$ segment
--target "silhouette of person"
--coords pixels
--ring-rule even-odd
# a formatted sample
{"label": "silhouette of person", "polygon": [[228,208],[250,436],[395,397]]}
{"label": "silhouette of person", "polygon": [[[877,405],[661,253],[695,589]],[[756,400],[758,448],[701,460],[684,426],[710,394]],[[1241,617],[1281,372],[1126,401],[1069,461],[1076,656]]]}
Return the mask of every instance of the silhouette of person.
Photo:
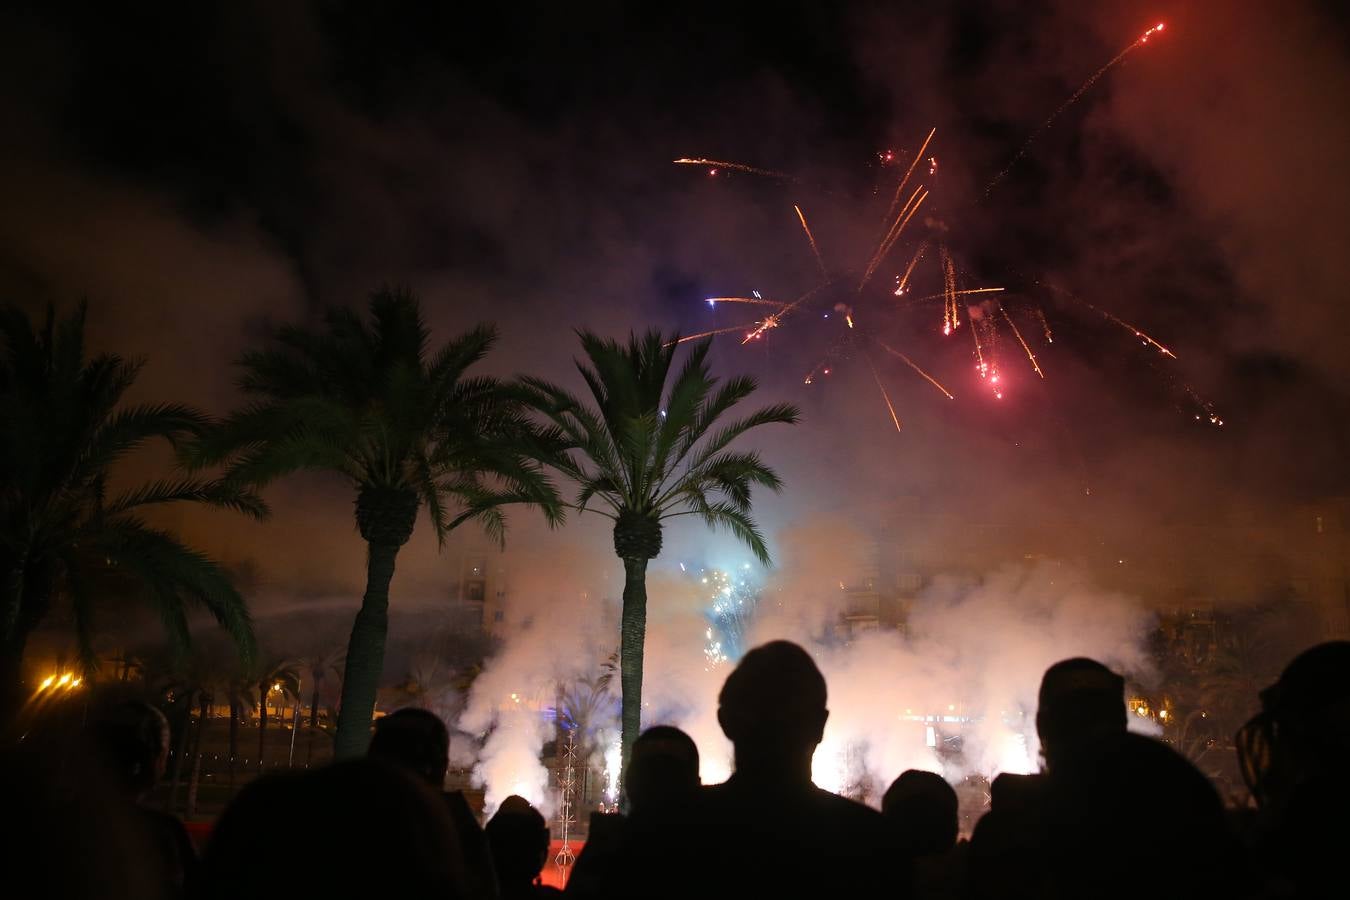
{"label": "silhouette of person", "polygon": [[620,893],[632,886],[622,884],[616,877],[628,842],[630,821],[636,819],[639,830],[649,822],[661,823],[686,812],[700,785],[698,749],[692,738],[680,729],[666,725],[658,725],[645,730],[634,743],[630,761],[624,775],[628,801],[628,815],[592,813],[586,842],[569,875],[566,892],[569,896],[598,897]]}
{"label": "silhouette of person", "polygon": [[1241,772],[1259,808],[1259,841],[1262,860],[1274,880],[1275,891],[1313,897],[1324,886],[1343,879],[1343,855],[1350,842],[1350,790],[1343,771],[1350,756],[1350,641],[1326,642],[1303,652],[1290,662],[1276,683],[1261,692],[1262,711],[1239,730],[1236,740]]}
{"label": "silhouette of person", "polygon": [[1000,774],[991,785],[991,809],[977,822],[968,852],[968,891],[972,897],[1036,897],[1047,874],[1039,863],[1043,840],[1043,821],[1047,789],[1057,770],[1087,753],[1102,738],[1125,734],[1127,713],[1124,700],[1124,679],[1096,660],[1080,657],[1060,661],[1046,670],[1039,689],[1036,725],[1046,771],[1037,775]]}
{"label": "silhouette of person", "polygon": [[441,796],[454,823],[465,868],[465,887],[470,897],[497,897],[497,883],[485,836],[461,791],[443,792],[443,788],[449,763],[449,732],[441,718],[430,710],[408,706],[377,719],[368,751],[369,758],[403,768],[423,781]]}
{"label": "silhouette of person", "polygon": [[548,856],[550,833],[543,817],[526,799],[512,794],[504,800],[485,828],[485,833],[496,871],[502,900],[517,900],[560,895],[556,888],[536,884]]}
{"label": "silhouette of person", "polygon": [[203,862],[203,899],[236,900],[240,897],[287,900],[297,897],[466,897],[464,877],[454,825],[443,803],[424,783],[400,768],[364,758],[342,762],[308,772],[267,774],[246,786],[220,818],[206,847]]}
{"label": "silhouette of person", "polygon": [[955,846],[958,832],[958,799],[955,791],[940,775],[922,770],[907,770],[898,777],[887,790],[882,800],[882,811],[897,833],[900,852],[909,857],[941,855],[947,853]]}
{"label": "silhouette of person", "polygon": [[116,705],[97,721],[92,728],[94,744],[103,763],[128,803],[134,807],[155,850],[153,861],[147,860],[147,865],[160,875],[168,896],[182,897],[191,891],[198,867],[197,855],[185,828],[177,817],[149,806],[145,801],[166,770],[170,744],[170,726],[162,712],[150,704],[139,701],[126,701]]}
{"label": "silhouette of person", "polygon": [[[647,873],[642,892],[657,896],[767,897],[782,896],[861,897],[904,895],[908,882],[896,868],[894,848],[885,820],[877,811],[814,786],[811,776],[812,758],[828,720],[826,682],[808,653],[796,644],[776,640],[749,651],[727,678],[719,697],[718,721],[734,748],[735,773],[724,783],[700,788],[686,813],[661,826],[634,831],[629,873]],[[693,837],[699,849],[680,855],[675,866],[668,860]]]}
{"label": "silhouette of person", "polygon": [[899,852],[910,868],[914,897],[930,898],[959,896],[960,888],[960,861],[954,853],[959,827],[957,794],[947,781],[935,773],[918,770],[907,770],[894,781],[883,796],[882,811],[895,833]]}
{"label": "silhouette of person", "polygon": [[426,709],[407,707],[376,719],[368,753],[369,757],[403,767],[422,778],[428,785],[438,791],[443,788],[449,761],[449,732],[441,718]]}
{"label": "silhouette of person", "polygon": [[53,734],[35,730],[19,741],[0,746],[0,794],[5,836],[0,853],[5,897],[69,898],[73,900],[169,900],[181,896],[182,885],[173,885],[160,862],[161,852],[146,816],[129,801],[126,787],[89,743],[73,740],[68,732]]}
{"label": "silhouette of person", "polygon": [[691,737],[680,729],[666,725],[658,725],[645,730],[634,743],[630,760],[625,776],[630,815],[657,815],[667,808],[686,803],[700,786],[698,749]]}
{"label": "silhouette of person", "polygon": [[1107,898],[1133,896],[1143,892],[1159,897],[1242,896],[1246,881],[1221,801],[1210,780],[1166,744],[1143,736],[1118,732],[1099,737],[1059,764],[1047,785],[1041,854],[1044,865],[1044,896],[1067,898]]}

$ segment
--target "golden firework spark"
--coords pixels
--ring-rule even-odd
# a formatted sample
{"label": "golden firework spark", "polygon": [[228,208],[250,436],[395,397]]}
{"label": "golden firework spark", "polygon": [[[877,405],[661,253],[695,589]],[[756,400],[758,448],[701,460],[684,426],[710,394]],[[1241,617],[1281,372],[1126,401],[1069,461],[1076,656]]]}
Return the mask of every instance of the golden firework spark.
{"label": "golden firework spark", "polygon": [[[898,184],[894,197],[882,221],[882,229],[888,231],[887,224],[895,213],[895,209],[898,204],[909,179],[936,131],[935,125],[928,134],[911,164]],[[878,248],[884,242],[884,238],[878,241]]]}
{"label": "golden firework spark", "polygon": [[903,232],[909,221],[928,195],[921,185],[906,203],[897,219],[894,227],[879,247],[867,267],[857,289],[858,293],[862,290]]}
{"label": "golden firework spark", "polygon": [[771,306],[784,308],[788,305],[783,302],[754,297],[709,297],[704,301],[711,306],[721,303],[732,303],[756,305]]}
{"label": "golden firework spark", "polygon": [[814,237],[803,212],[799,206],[794,204],[793,208],[796,212],[823,277],[828,277],[828,273],[815,238]]}
{"label": "golden firework spark", "polygon": [[866,360],[885,403],[895,428],[898,433],[901,431],[901,425],[890,397],[869,354],[864,351],[863,355]]}
{"label": "golden firework spark", "polygon": [[1036,374],[1043,379],[1045,377],[1034,354],[1023,337],[1016,325],[1005,309],[1000,306],[1000,312],[1026,353]]}
{"label": "golden firework spark", "polygon": [[1047,343],[1053,343],[1053,335],[1049,324],[1044,312],[1041,308],[1037,307],[1035,313],[1039,320],[1044,332],[1045,339]]}
{"label": "golden firework spark", "polygon": [[917,264],[923,257],[930,243],[929,239],[925,239],[919,244],[902,277],[898,280],[897,287],[894,293],[897,296],[902,296],[907,288],[909,280]]}
{"label": "golden firework spark", "polygon": [[673,346],[687,342],[720,335],[728,333],[741,331],[748,327],[751,327],[757,323],[746,324],[724,327],[695,334],[683,336],[676,341],[665,343],[666,347]]}
{"label": "golden firework spark", "polygon": [[740,163],[703,158],[679,158],[672,161],[676,165],[706,166],[709,170],[709,174],[715,176],[722,170],[739,172],[791,182],[797,181],[794,177],[786,173],[764,169]]}
{"label": "golden firework spark", "polygon": [[956,399],[943,385],[906,355],[878,338],[868,335],[872,340],[885,350],[900,359],[919,375],[925,379],[949,399]]}
{"label": "golden firework spark", "polygon": [[1058,118],[1061,114],[1080,99],[1097,81],[1118,64],[1131,52],[1147,43],[1150,37],[1162,32],[1166,24],[1161,22],[1146,30],[1143,34],[1095,72],[1036,129],[1030,135],[1004,168],[989,182],[982,195],[987,198],[992,191],[1007,175],[1011,170],[1026,154],[1032,145]]}
{"label": "golden firework spark", "polygon": [[943,335],[950,335],[960,324],[959,313],[955,298],[956,294],[956,276],[954,264],[945,244],[940,246],[940,255],[944,278],[944,308]]}
{"label": "golden firework spark", "polygon": [[983,288],[967,289],[957,290],[949,294],[946,292],[921,296],[909,299],[908,303],[920,303],[931,300],[941,299],[945,299],[949,297],[957,297],[975,294],[980,294],[1002,292],[1006,290],[1004,287],[985,287]]}

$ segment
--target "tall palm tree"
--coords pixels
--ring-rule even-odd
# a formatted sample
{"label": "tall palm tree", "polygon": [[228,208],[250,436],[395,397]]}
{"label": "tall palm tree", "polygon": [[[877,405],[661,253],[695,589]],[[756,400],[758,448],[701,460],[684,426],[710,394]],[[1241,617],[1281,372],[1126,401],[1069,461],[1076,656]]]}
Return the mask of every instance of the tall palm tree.
{"label": "tall palm tree", "polygon": [[44,320],[36,324],[15,306],[0,307],[0,691],[16,696],[26,640],[58,601],[69,606],[82,664],[94,667],[95,610],[99,604],[128,598],[148,601],[157,611],[174,646],[189,645],[188,610],[195,605],[206,607],[246,657],[253,652],[253,631],[245,603],[220,565],[171,534],[149,524],[143,515],[172,502],[231,508],[259,518],[266,513],[261,501],[252,493],[220,482],[181,477],[149,482],[109,495],[108,484],[118,461],[156,438],[175,445],[200,433],[208,419],[191,407],[165,403],[127,405],[122,402],[143,364],[108,353],[86,356],[84,304],[73,315],[58,322],[50,304]]}
{"label": "tall palm tree", "polygon": [[539,439],[522,404],[506,386],[490,377],[466,377],[466,371],[485,356],[495,341],[495,330],[481,325],[429,353],[429,334],[416,299],[407,291],[381,290],[371,298],[369,320],[343,308],[328,311],[322,330],[283,326],[272,346],[243,354],[240,386],[253,400],[205,436],[189,455],[196,465],[226,464],[225,482],[258,487],[299,469],[336,472],[356,490],[355,522],[368,547],[366,591],[348,641],[335,750],[337,757],[361,756],[366,748],[385,651],[390,587],[398,551],[410,538],[420,509],[425,506],[439,540],[462,522],[475,518],[499,542],[505,535],[504,503],[537,505],[554,525],[562,519],[561,503],[544,470],[530,455]]}
{"label": "tall palm tree", "polygon": [[777,403],[726,424],[719,424],[732,409],[757,389],[754,378],[736,376],[720,384],[707,363],[710,341],[695,343],[667,391],[666,387],[679,341],[652,330],[641,338],[631,334],[626,346],[583,330],[579,334],[586,361],[576,361],[596,406],[592,407],[560,387],[533,377],[521,380],[533,406],[546,416],[570,450],[557,454],[551,462],[579,486],[575,507],[584,512],[595,499],[608,508],[595,510],[613,520],[613,546],[625,569],[621,630],[622,758],[624,767],[639,731],[647,605],[645,578],[648,562],[660,554],[664,521],[678,516],[697,515],[710,527],[726,528],[746,545],[765,566],[771,562],[765,540],[751,513],[751,489],[758,485],[778,492],[782,481],[754,452],[734,452],[727,447],[755,427],[773,423],[796,424],[800,414],[795,406]]}

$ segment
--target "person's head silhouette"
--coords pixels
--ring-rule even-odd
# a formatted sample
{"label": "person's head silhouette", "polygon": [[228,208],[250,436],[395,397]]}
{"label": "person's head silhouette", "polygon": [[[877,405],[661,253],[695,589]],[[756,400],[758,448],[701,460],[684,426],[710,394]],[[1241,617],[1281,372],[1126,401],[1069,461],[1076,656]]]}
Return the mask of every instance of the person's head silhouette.
{"label": "person's head silhouette", "polygon": [[645,730],[634,743],[630,762],[625,772],[625,785],[631,812],[639,814],[648,811],[657,811],[691,796],[699,785],[699,753],[694,741],[683,730],[667,725],[658,725]]}
{"label": "person's head silhouette", "polygon": [[1088,658],[1076,657],[1053,664],[1044,674],[1039,692],[1036,726],[1046,764],[1051,771],[1081,748],[1106,735],[1125,733],[1126,727],[1126,711],[1124,701],[1124,680],[1101,663]]}
{"label": "person's head silhouette", "polygon": [[170,746],[170,729],[167,719],[159,709],[143,701],[125,701],[117,705],[95,723],[93,730],[96,745],[103,760],[125,790],[138,800],[149,793],[163,776],[166,769]]}
{"label": "person's head silhouette", "polygon": [[1289,799],[1289,794],[1303,782],[1324,778],[1339,778],[1350,749],[1350,641],[1336,641],[1319,644],[1299,654],[1285,669],[1277,682],[1259,693],[1263,710],[1240,730],[1236,738],[1241,772],[1259,806],[1276,808]]}
{"label": "person's head silhouette", "polygon": [[503,897],[521,896],[539,875],[547,859],[550,837],[550,832],[543,817],[536,808],[521,796],[511,795],[503,801],[484,829],[494,864]]}
{"label": "person's head silhouette", "polygon": [[[465,872],[454,824],[439,797],[407,769],[368,759],[354,759],[309,771],[269,774],[244,787],[216,823],[203,857],[202,898],[220,900],[242,896],[261,898],[383,896],[412,897],[465,897]],[[296,814],[306,816],[304,828],[278,827]]]}
{"label": "person's head silhouette", "polygon": [[882,803],[882,811],[897,832],[899,842],[905,854],[912,857],[943,854],[951,850],[956,842],[958,831],[958,798],[953,788],[940,776],[931,772],[910,769],[901,774],[886,791]]}
{"label": "person's head silhouette", "polygon": [[423,708],[407,707],[377,719],[368,752],[369,756],[410,770],[439,791],[443,786],[448,765],[449,736],[447,728],[438,716]]}
{"label": "person's head silhouette", "polygon": [[827,717],[825,680],[809,654],[797,644],[782,640],[767,643],[748,652],[728,677],[719,696],[718,720],[724,732],[734,745],[737,776],[809,784],[813,751],[821,741]]}

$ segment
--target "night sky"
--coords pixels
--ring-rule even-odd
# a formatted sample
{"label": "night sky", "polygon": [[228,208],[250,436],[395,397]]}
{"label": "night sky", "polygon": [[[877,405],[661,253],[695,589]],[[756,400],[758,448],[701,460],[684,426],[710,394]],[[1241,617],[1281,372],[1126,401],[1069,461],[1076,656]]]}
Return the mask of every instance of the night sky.
{"label": "night sky", "polygon": [[[801,403],[805,424],[761,441],[789,488],[760,509],[770,533],[818,516],[880,522],[896,494],[982,521],[1095,521],[1105,537],[1252,508],[1273,512],[1349,492],[1350,357],[1344,307],[1350,272],[1350,26],[1341,3],[927,3],[504,5],[499,12],[422,3],[52,4],[0,16],[0,291],[26,308],[89,298],[96,345],[149,359],[137,396],[188,401],[222,414],[235,399],[230,361],[282,321],[314,321],[325,306],[358,304],[382,282],[416,289],[439,336],[488,318],[504,333],[491,369],[567,380],[579,325],[617,335],[651,326],[694,332],[752,319],[701,302],[715,295],[796,297],[819,277],[791,206],[805,208],[829,266],[857,274],[874,244],[896,172],[877,165],[878,151],[913,152],[932,126],[940,179],[918,234],[942,235],[971,284],[1003,285],[1044,308],[1056,342],[1035,348],[1048,377],[1036,380],[1014,343],[1000,344],[1008,395],[996,402],[973,374],[969,337],[941,339],[937,312],[903,313],[878,289],[854,303],[860,324],[910,354],[957,394],[948,402],[896,360],[872,354],[904,427],[896,434],[864,355],[843,350],[828,381],[801,382],[842,334],[837,317],[792,319],[751,347],[719,338],[717,368],[758,375],[765,397]],[[209,551],[255,572],[267,595],[344,593],[361,579],[348,491],[321,479],[297,479],[269,490],[278,518],[260,527],[213,515],[175,522]],[[982,188],[1087,77],[1158,20],[1168,31],[1131,54],[1054,122],[985,201]],[[798,176],[797,184],[671,165],[680,156],[734,160]],[[401,576],[433,590],[444,578],[425,527]],[[1049,284],[1133,322],[1178,352],[1168,361]],[[514,538],[607,548],[599,522],[547,539],[524,513]],[[891,284],[915,246],[908,237],[878,272],[875,288]],[[1196,422],[1196,395],[1214,406],[1225,426]],[[691,531],[673,544],[698,551],[716,539]]]}

